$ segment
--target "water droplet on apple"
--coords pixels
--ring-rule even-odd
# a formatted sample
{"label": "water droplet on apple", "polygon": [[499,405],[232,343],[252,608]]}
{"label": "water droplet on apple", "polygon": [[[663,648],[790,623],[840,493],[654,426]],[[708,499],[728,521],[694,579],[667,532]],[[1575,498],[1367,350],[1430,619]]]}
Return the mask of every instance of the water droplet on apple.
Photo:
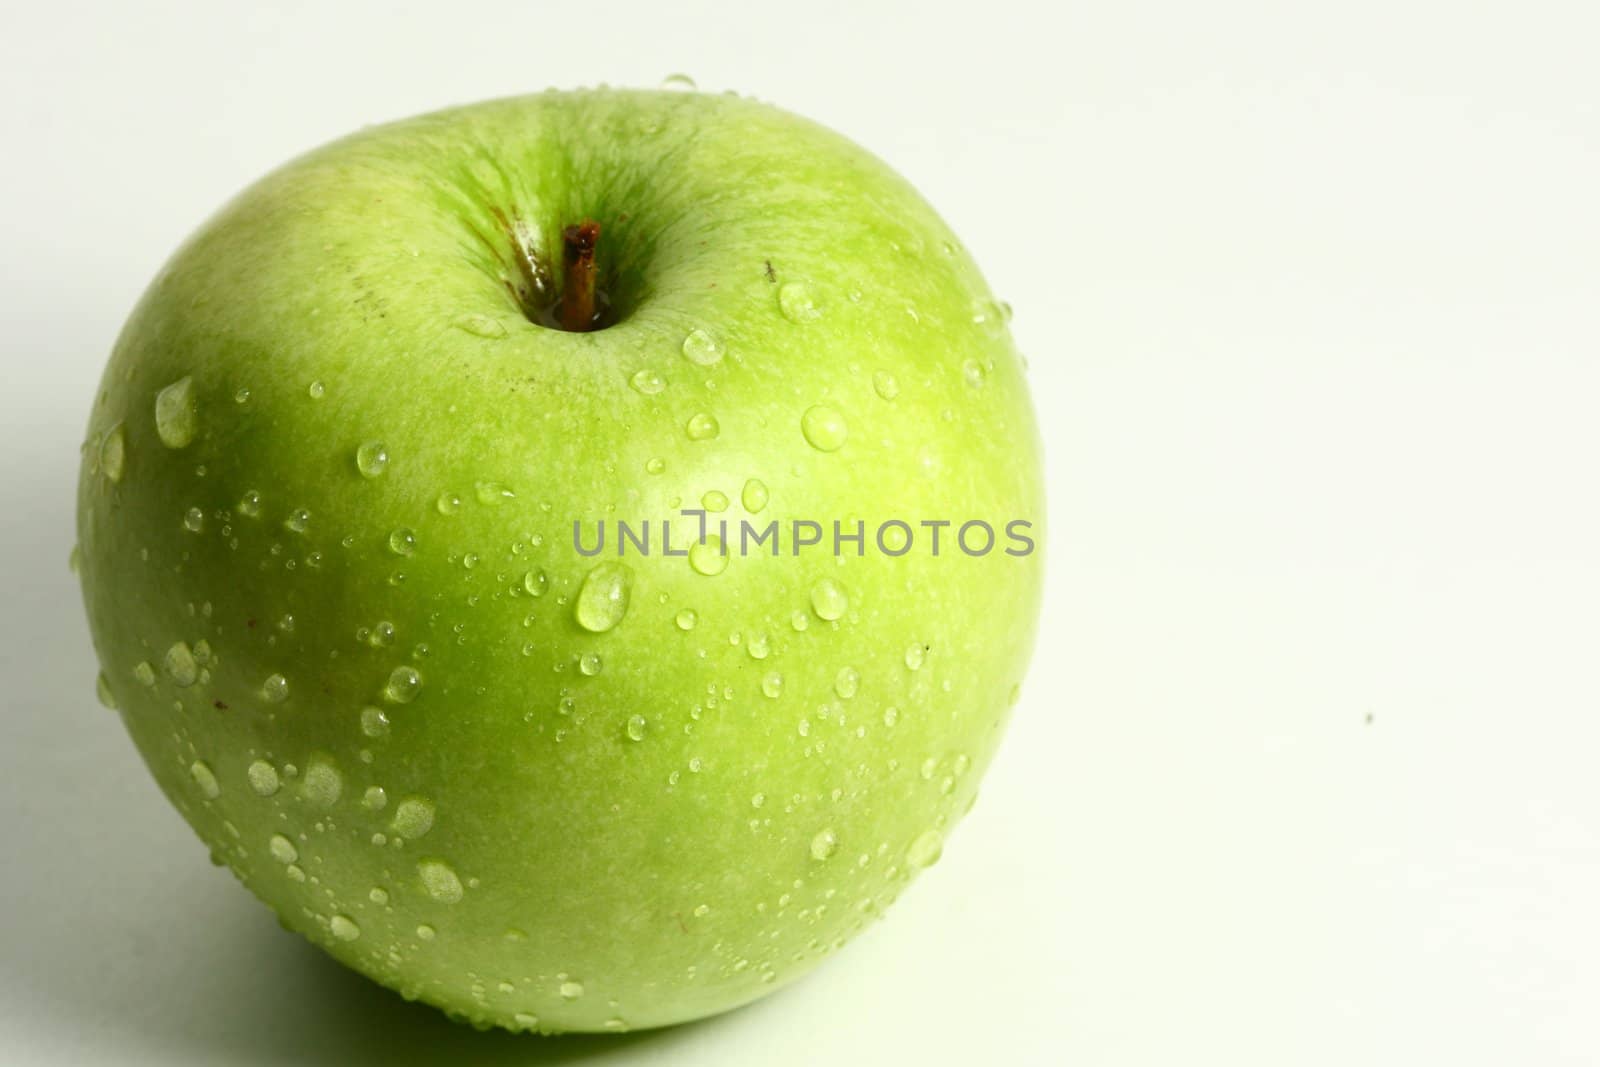
{"label": "water droplet on apple", "polygon": [[408,704],[416,698],[423,684],[420,673],[412,667],[403,665],[393,669],[384,688],[384,698],[391,703]]}
{"label": "water droplet on apple", "polygon": [[769,491],[764,482],[756,478],[751,478],[745,483],[741,495],[741,502],[746,511],[753,514],[761,512],[769,502]]}
{"label": "water droplet on apple", "polygon": [[383,787],[374,785],[367,788],[364,792],[362,800],[362,805],[366,810],[375,812],[380,811],[387,805],[387,792]]}
{"label": "water droplet on apple", "polygon": [[896,376],[886,371],[880,370],[873,373],[873,387],[878,396],[885,400],[893,400],[899,395],[900,389]]}
{"label": "water droplet on apple", "polygon": [[294,533],[300,534],[305,532],[310,522],[310,514],[308,510],[303,508],[299,508],[292,511],[284,523],[285,528]]}
{"label": "water droplet on apple", "polygon": [[728,566],[729,556],[723,552],[722,542],[719,537],[713,535],[690,546],[688,556],[691,567],[698,573],[705,576],[714,576],[723,572]]}
{"label": "water droplet on apple", "polygon": [[329,757],[318,755],[311,758],[305,770],[300,789],[301,795],[312,805],[330,809],[338,800],[342,792],[343,784],[342,776]]}
{"label": "water droplet on apple", "polygon": [[186,511],[183,521],[184,528],[190,532],[197,533],[202,532],[204,525],[204,514],[199,507],[191,507]]}
{"label": "water droplet on apple", "polygon": [[718,490],[713,489],[706,492],[702,497],[702,507],[710,513],[720,513],[726,511],[729,505],[729,499],[726,494]]}
{"label": "water droplet on apple", "polygon": [[600,656],[593,652],[586,652],[579,658],[579,669],[583,675],[592,677],[599,674],[602,668],[602,661]]}
{"label": "water droplet on apple", "polygon": [[974,359],[966,359],[961,366],[964,379],[970,387],[981,387],[985,382],[987,373],[983,365]]}
{"label": "water droplet on apple", "polygon": [[260,688],[260,698],[267,704],[281,704],[287,700],[289,693],[289,686],[287,680],[282,674],[274,673],[266,678]]}
{"label": "water droplet on apple", "polygon": [[924,832],[914,839],[907,851],[906,860],[909,866],[915,869],[924,869],[936,863],[942,857],[943,836],[937,829],[931,829]]}
{"label": "water droplet on apple", "polygon": [[314,380],[308,385],[307,392],[310,397],[315,400],[321,400],[326,394],[326,388],[324,383],[319,380]]}
{"label": "water droplet on apple", "polygon": [[801,282],[787,282],[779,287],[777,297],[780,310],[783,316],[791,322],[802,323],[817,319],[821,313],[808,286]]}
{"label": "water droplet on apple", "polygon": [[436,936],[436,932],[435,928],[427,924],[420,924],[416,929],[416,934],[419,939],[423,941],[432,941]]}
{"label": "water droplet on apple", "polygon": [[177,687],[186,688],[194,685],[198,678],[199,667],[188,644],[180,640],[168,648],[163,660],[163,666],[168,676]]}
{"label": "water droplet on apple", "polygon": [[768,635],[764,631],[752,635],[746,643],[746,652],[752,659],[765,660],[770,653],[770,641]]}
{"label": "water droplet on apple", "polygon": [[682,353],[690,362],[700,366],[710,366],[720,362],[723,357],[722,352],[714,339],[705,330],[696,328],[687,335],[681,346]]}
{"label": "water droplet on apple", "polygon": [[500,320],[481,314],[461,314],[451,322],[454,327],[472,335],[488,339],[501,339],[508,335],[507,328]]}
{"label": "water droplet on apple", "polygon": [[664,78],[661,84],[662,90],[675,91],[695,91],[697,87],[695,82],[689,75],[681,73],[673,73]]}
{"label": "water droplet on apple", "polygon": [[776,671],[768,671],[762,679],[761,688],[765,696],[775,699],[781,696],[784,680],[782,674]]}
{"label": "water droplet on apple", "polygon": [[107,431],[101,441],[99,458],[101,470],[112,483],[120,482],[124,472],[126,451],[125,436],[122,423],[118,422]]}
{"label": "water droplet on apple", "polygon": [[687,631],[694,629],[697,623],[698,619],[697,613],[689,608],[678,612],[675,618],[675,623],[680,630]]}
{"label": "water droplet on apple", "polygon": [[807,442],[820,451],[833,452],[842,447],[848,435],[848,427],[843,415],[834,408],[819,404],[808,408],[801,418],[801,430]]}
{"label": "water droplet on apple", "polygon": [[382,709],[372,706],[368,706],[363,708],[359,715],[360,727],[363,734],[370,738],[380,738],[388,735],[390,731],[390,722],[387,715]]}
{"label": "water droplet on apple", "polygon": [[369,890],[368,899],[373,903],[381,907],[386,907],[390,901],[390,895],[388,891],[380,886],[374,886]]}
{"label": "water droplet on apple", "polygon": [[897,724],[900,713],[898,708],[892,705],[884,709],[883,718],[884,725],[891,728]]}
{"label": "water droplet on apple", "polygon": [[360,938],[361,934],[359,926],[348,916],[341,914],[335,914],[330,921],[330,931],[337,940],[352,942]]}
{"label": "water droplet on apple", "polygon": [[853,668],[848,666],[841,669],[836,676],[835,685],[835,692],[841,698],[846,699],[853,698],[858,690],[859,684],[859,673]]}
{"label": "water droplet on apple", "polygon": [[204,797],[208,799],[214,799],[220,795],[220,786],[214,773],[209,765],[203,761],[196,760],[191,764],[189,769],[192,778]]}
{"label": "water droplet on apple", "polygon": [[418,862],[417,869],[419,878],[425,890],[433,900],[443,903],[457,903],[464,898],[464,888],[456,872],[446,863],[440,860],[429,859]]}
{"label": "water droplet on apple", "polygon": [[691,441],[701,441],[714,438],[720,433],[720,426],[716,418],[708,413],[703,412],[693,415],[686,424],[686,434]]}
{"label": "water droplet on apple", "polygon": [[630,377],[629,384],[636,391],[645,396],[652,396],[658,394],[664,390],[667,384],[660,374],[650,369],[640,369]]}
{"label": "water droplet on apple", "polygon": [[546,573],[541,569],[533,569],[525,573],[523,583],[525,591],[531,596],[537,598],[544,596],[548,589],[549,582]]}
{"label": "water droplet on apple", "polygon": [[376,478],[384,473],[389,463],[389,457],[385,443],[379,441],[367,441],[359,446],[356,452],[356,465],[359,472],[363,477],[370,479]]}
{"label": "water droplet on apple", "polygon": [[462,499],[459,494],[449,491],[440,494],[436,501],[436,508],[441,515],[453,515],[459,511],[462,505]]}
{"label": "water droplet on apple", "polygon": [[559,992],[563,999],[574,1000],[584,996],[585,988],[581,982],[570,979],[560,981]]}
{"label": "water droplet on apple", "polygon": [[629,739],[636,742],[644,739],[647,728],[647,723],[643,715],[635,714],[629,717],[626,724],[626,734]]}
{"label": "water droplet on apple", "polygon": [[150,663],[141,660],[133,669],[133,675],[139,683],[147,687],[153,687],[156,681],[156,674]]}
{"label": "water droplet on apple", "polygon": [[299,856],[298,849],[288,837],[282,834],[274,834],[269,840],[268,846],[269,852],[274,859],[285,865],[296,862]]}
{"label": "water droplet on apple", "polygon": [[249,765],[246,772],[247,780],[252,790],[260,797],[271,797],[279,791],[281,785],[278,773],[271,763],[258,759]]}
{"label": "water droplet on apple", "polygon": [[243,494],[237,506],[237,511],[246,517],[253,518],[260,516],[262,501],[261,494],[255,490],[250,490]]}
{"label": "water droplet on apple", "polygon": [[479,502],[487,506],[497,506],[515,498],[515,492],[502,483],[495,481],[480,481],[475,484],[475,494]]}
{"label": "water droplet on apple", "polygon": [[242,405],[246,403],[250,400],[252,393],[248,387],[241,387],[234,393],[234,399],[236,403]]}
{"label": "water droplet on apple", "polygon": [[111,689],[109,680],[103,672],[98,672],[96,679],[96,695],[100,704],[108,710],[116,710],[119,705]]}
{"label": "water droplet on apple", "polygon": [[849,603],[848,595],[839,582],[831,578],[822,578],[814,584],[811,591],[811,603],[816,616],[825,621],[835,621],[842,617],[848,609]]}
{"label": "water droplet on apple", "polygon": [[632,572],[626,565],[608,561],[593,568],[586,577],[574,602],[574,616],[579,625],[590,632],[601,633],[611,630],[621,622],[628,609]]}
{"label": "water droplet on apple", "polygon": [[158,436],[164,446],[173,449],[182,449],[191,444],[198,430],[198,413],[192,378],[187,376],[161,389],[155,399],[155,420]]}
{"label": "water droplet on apple", "polygon": [[660,457],[652,457],[645,465],[646,472],[652,475],[658,475],[664,472],[666,468],[666,464],[664,459]]}
{"label": "water droplet on apple", "polygon": [[905,650],[904,661],[907,668],[913,671],[920,670],[925,661],[926,648],[920,643],[914,643]]}
{"label": "water droplet on apple", "polygon": [[398,803],[392,820],[391,829],[400,836],[408,840],[415,840],[427,834],[434,824],[436,811],[432,802],[422,797],[407,797]]}
{"label": "water droplet on apple", "polygon": [[813,838],[810,845],[810,854],[814,860],[823,861],[829,859],[836,853],[838,846],[837,834],[831,829],[824,829],[816,834]]}

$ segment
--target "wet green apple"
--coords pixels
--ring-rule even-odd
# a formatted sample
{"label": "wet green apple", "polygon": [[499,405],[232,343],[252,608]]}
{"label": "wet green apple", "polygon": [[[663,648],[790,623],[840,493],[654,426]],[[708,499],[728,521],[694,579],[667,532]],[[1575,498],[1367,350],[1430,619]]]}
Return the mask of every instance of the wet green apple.
{"label": "wet green apple", "polygon": [[185,243],[152,283],[117,341],[90,417],[79,490],[79,566],[106,704],[115,707],[163,791],[220,861],[291,927],[374,980],[478,1023],[556,1032],[659,1026],[720,1012],[779,988],[843,946],[937,858],[995,750],[1029,657],[1040,593],[1043,506],[1036,426],[1006,316],[956,237],[903,179],[841,136],[759,102],[697,93],[589,91],[501,100],[369,129],[291,162],[239,195]]}

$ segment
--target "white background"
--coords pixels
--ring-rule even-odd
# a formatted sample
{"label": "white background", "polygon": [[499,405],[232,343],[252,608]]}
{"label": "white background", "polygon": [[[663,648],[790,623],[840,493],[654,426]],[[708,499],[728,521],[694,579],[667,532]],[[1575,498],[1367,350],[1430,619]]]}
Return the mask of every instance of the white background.
{"label": "white background", "polygon": [[[1600,219],[1600,30],[1591,3],[1343,2],[912,3],[895,12],[856,2],[701,3],[17,4],[7,0],[0,26],[0,1064],[518,1063],[1248,1065],[1600,1063]],[[1014,307],[1047,439],[1054,535],[1040,653],[1007,744],[943,861],[879,926],[802,984],[744,1012],[656,1035],[547,1041],[473,1033],[365,983],[288,934],[206,857],[91,694],[95,668],[67,562],[78,446],[95,383],[121,319],[175,243],[228,196],[281,160],[367,122],[553,84],[651,84],[682,69],[707,89],[749,92],[833,125],[891,161],[940,208]]]}

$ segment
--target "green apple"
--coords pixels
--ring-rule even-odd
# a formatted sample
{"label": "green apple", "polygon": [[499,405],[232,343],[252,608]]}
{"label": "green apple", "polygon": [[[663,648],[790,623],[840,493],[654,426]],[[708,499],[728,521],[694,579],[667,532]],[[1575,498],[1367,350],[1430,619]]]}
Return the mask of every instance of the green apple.
{"label": "green apple", "polygon": [[78,495],[79,567],[106,703],[115,708],[162,789],[214,854],[291,928],[374,980],[479,1024],[553,1032],[655,1027],[724,1011],[782,986],[840,948],[939,856],[945,836],[970,806],[1024,676],[1040,599],[1043,506],[1036,424],[1005,315],[955,236],[904,180],[848,140],[778,109],[729,95],[599,90],[505,99],[368,129],[290,163],[245,191],[187,241],[155,279],[117,341],[91,415]]}

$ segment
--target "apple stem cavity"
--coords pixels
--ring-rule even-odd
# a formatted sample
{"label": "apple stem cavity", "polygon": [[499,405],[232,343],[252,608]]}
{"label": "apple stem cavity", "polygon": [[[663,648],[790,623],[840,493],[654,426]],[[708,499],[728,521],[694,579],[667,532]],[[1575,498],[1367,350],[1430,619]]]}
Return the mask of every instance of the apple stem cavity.
{"label": "apple stem cavity", "polygon": [[566,226],[562,233],[564,281],[556,319],[561,329],[571,332],[587,332],[599,327],[600,310],[597,305],[597,269],[595,253],[600,231],[600,224],[593,220],[585,220],[579,224]]}

